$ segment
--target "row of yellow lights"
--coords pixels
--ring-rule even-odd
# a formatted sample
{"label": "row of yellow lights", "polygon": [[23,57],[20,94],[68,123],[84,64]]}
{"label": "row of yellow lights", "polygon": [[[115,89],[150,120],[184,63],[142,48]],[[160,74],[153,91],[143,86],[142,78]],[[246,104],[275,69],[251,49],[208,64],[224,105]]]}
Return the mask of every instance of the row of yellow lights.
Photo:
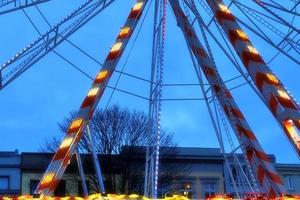
{"label": "row of yellow lights", "polygon": [[[127,195],[123,195],[109,194],[105,196],[103,196],[100,194],[94,194],[85,198],[79,197],[44,197],[34,198],[33,196],[29,195],[23,195],[16,198],[17,197],[0,197],[1,200],[72,200],[122,200],[151,200],[151,199],[135,194]],[[159,200],[188,200],[188,198],[184,196],[176,195],[171,196],[173,197],[166,197],[162,199],[156,199]],[[232,200],[234,199],[229,197],[223,196],[215,196],[217,197],[207,198],[209,200]],[[282,196],[284,197],[279,197],[275,199],[277,200],[296,200],[300,198],[298,197],[288,197]],[[252,200],[262,199],[259,197],[257,198],[246,198]]]}
{"label": "row of yellow lights", "polygon": [[[79,197],[42,197],[34,198],[33,196],[29,195],[23,195],[16,198],[14,197],[0,197],[0,199],[5,200],[72,200],[70,199],[75,200],[151,200],[151,199],[135,194],[127,195],[123,195],[109,194],[104,196],[100,194],[94,194],[85,198]],[[159,200],[188,200],[188,198],[183,196],[178,195],[174,195],[170,197],[166,197],[163,199],[156,199]]]}
{"label": "row of yellow lights", "polygon": [[[275,84],[278,84],[279,82],[279,80],[272,74],[266,73],[268,79]],[[290,99],[289,95],[284,91],[281,88],[280,90],[279,88],[278,93],[282,98],[288,99],[286,100]],[[237,34],[243,39],[248,39],[248,37],[245,32],[241,31],[243,30],[238,29],[237,31],[236,29]],[[220,9],[224,12],[229,13],[230,13],[230,11],[227,6],[226,6],[223,4],[219,4]],[[257,50],[257,49],[250,45],[247,46],[247,47],[250,52],[258,55],[259,54]]]}

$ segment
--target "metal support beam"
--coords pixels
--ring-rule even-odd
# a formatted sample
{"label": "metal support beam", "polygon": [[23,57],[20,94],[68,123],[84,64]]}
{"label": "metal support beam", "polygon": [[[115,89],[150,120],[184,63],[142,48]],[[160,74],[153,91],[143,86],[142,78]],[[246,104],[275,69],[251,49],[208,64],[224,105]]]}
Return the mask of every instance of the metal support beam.
{"label": "metal support beam", "polygon": [[76,154],[76,156],[79,172],[81,181],[83,193],[83,196],[86,197],[88,196],[88,191],[86,183],[85,175],[84,174],[84,170],[82,164],[81,157],[79,151],[77,150],[75,154]]}
{"label": "metal support beam", "polygon": [[97,180],[98,184],[98,188],[101,193],[105,193],[105,189],[102,175],[100,165],[99,159],[96,152],[95,147],[95,140],[94,136],[90,131],[89,125],[87,125],[86,131],[89,142],[92,155],[94,166],[96,173]]}
{"label": "metal support beam", "polygon": [[151,75],[150,93],[149,94],[150,98],[149,102],[148,125],[146,157],[145,169],[144,192],[144,196],[155,199],[157,198],[158,186],[159,164],[160,139],[161,135],[161,127],[160,122],[161,114],[162,92],[163,71],[164,57],[165,34],[166,16],[166,0],[155,0],[153,33],[152,50]]}

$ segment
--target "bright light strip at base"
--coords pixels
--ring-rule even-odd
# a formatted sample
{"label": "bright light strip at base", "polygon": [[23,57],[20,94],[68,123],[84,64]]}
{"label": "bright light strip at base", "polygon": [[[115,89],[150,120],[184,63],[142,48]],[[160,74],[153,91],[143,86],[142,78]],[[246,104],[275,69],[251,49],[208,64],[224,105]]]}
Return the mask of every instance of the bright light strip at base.
{"label": "bright light strip at base", "polygon": [[[93,194],[89,196],[84,198],[80,197],[70,197],[72,196],[66,197],[49,197],[47,196],[39,198],[34,198],[33,196],[29,195],[24,195],[16,197],[7,196],[1,197],[0,195],[0,200],[152,200],[150,199],[137,194],[126,195],[122,194],[109,194],[105,195],[99,194]],[[170,197],[166,197],[162,199],[155,199],[158,200],[189,200],[187,197],[178,195],[174,195]]]}

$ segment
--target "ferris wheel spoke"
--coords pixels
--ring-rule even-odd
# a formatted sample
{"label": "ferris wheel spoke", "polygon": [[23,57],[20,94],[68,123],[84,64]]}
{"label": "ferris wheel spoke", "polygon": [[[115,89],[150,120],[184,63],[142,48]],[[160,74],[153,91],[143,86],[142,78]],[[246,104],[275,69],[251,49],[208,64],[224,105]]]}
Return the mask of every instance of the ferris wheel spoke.
{"label": "ferris wheel spoke", "polygon": [[[264,37],[268,39],[268,41],[271,41],[270,37],[267,36],[262,30],[254,21],[254,19],[258,21],[259,23],[263,25],[263,28],[267,28],[281,38],[282,38],[282,42],[286,42],[285,43],[292,48],[299,54],[299,52],[300,46],[299,41],[295,41],[296,37],[300,34],[296,33],[292,38],[288,37],[295,31],[289,27],[288,26],[289,30],[287,34],[277,28],[273,25],[275,21],[276,22],[279,23],[284,26],[286,26],[286,22],[282,22],[282,21],[278,19],[274,19],[274,18],[260,12],[245,5],[241,3],[236,1],[235,3],[236,5],[240,10],[247,18],[260,32],[260,33],[264,35]],[[260,16],[261,15],[265,17],[266,17],[273,22],[273,23],[269,22]]]}
{"label": "ferris wheel spoke", "polygon": [[288,22],[280,16],[267,7],[263,4],[257,2],[257,0],[251,0],[254,2],[259,6],[262,8],[274,17],[280,21],[285,25],[299,34],[300,34],[300,30],[299,29]]}
{"label": "ferris wheel spoke", "polygon": [[272,42],[274,41],[271,41],[262,34],[261,33],[257,31],[252,27],[242,20],[237,17],[235,17],[238,22],[254,33],[259,37],[270,45],[284,55],[292,61],[296,63],[298,65],[300,65],[300,60],[297,58],[296,58],[290,54],[291,53],[285,51],[285,50],[281,48],[276,44]]}
{"label": "ferris wheel spoke", "polygon": [[106,8],[116,0],[88,0],[72,12],[56,25],[49,29],[46,33],[42,34],[39,38],[24,48],[18,53],[0,67],[2,77],[0,77],[0,90],[4,88],[32,66],[41,59],[54,49],[98,14]]}
{"label": "ferris wheel spoke", "polygon": [[41,4],[49,1],[51,0],[30,0],[32,1],[24,0],[5,0],[0,3],[0,15],[6,14],[11,12],[23,9],[34,6],[38,4]]}
{"label": "ferris wheel spoke", "polygon": [[300,1],[295,2],[295,5],[290,9],[287,8],[277,2],[276,2],[272,0],[269,0],[273,3],[269,3],[261,0],[259,1],[266,6],[282,11],[288,14],[294,15],[296,16],[300,16],[300,13],[299,13],[293,10],[297,9],[296,8],[300,3]]}

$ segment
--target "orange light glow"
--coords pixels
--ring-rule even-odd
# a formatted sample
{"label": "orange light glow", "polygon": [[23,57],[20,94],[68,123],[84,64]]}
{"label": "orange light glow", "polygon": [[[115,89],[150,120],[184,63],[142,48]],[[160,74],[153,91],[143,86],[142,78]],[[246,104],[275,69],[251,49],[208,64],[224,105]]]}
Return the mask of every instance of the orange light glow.
{"label": "orange light glow", "polygon": [[247,37],[246,33],[239,29],[235,31],[237,32],[237,34],[244,40],[248,40],[248,35]]}
{"label": "orange light glow", "polygon": [[136,3],[132,9],[132,11],[138,11],[142,8],[143,4],[143,2],[140,2]]}
{"label": "orange light glow", "polygon": [[104,80],[106,77],[108,73],[108,71],[106,70],[102,70],[104,71],[99,72],[96,78],[96,81],[100,82]]}
{"label": "orange light glow", "polygon": [[220,10],[226,13],[230,14],[231,13],[227,6],[225,6],[225,5],[220,3],[219,6]]}
{"label": "orange light glow", "polygon": [[43,179],[41,181],[41,185],[49,184],[52,180],[53,182],[53,180],[55,176],[55,174],[53,173],[49,173],[45,175],[44,175]]}
{"label": "orange light glow", "polygon": [[122,46],[122,42],[116,42],[111,49],[110,52],[116,52],[120,50]]}
{"label": "orange light glow", "polygon": [[70,146],[73,140],[73,138],[67,137],[69,138],[65,138],[61,144],[60,147],[60,149],[66,148]]}
{"label": "orange light glow", "polygon": [[293,121],[290,119],[284,121],[284,125],[290,136],[294,141],[296,144],[297,142],[297,146],[300,147],[300,138],[298,134],[296,129],[295,128]]}
{"label": "orange light glow", "polygon": [[281,97],[288,100],[290,99],[289,95],[284,91],[280,89],[279,88],[278,93],[280,96]]}
{"label": "orange light glow", "polygon": [[252,46],[251,45],[247,45],[248,50],[252,53],[255,54],[259,54],[257,50]]}
{"label": "orange light glow", "polygon": [[93,89],[92,87],[88,93],[88,97],[92,97],[96,96],[99,90],[99,88],[97,87],[93,87]]}
{"label": "orange light glow", "polygon": [[78,119],[74,120],[70,126],[70,128],[71,130],[76,129],[78,129],[81,125],[83,121],[83,119]]}
{"label": "orange light glow", "polygon": [[123,27],[120,32],[119,35],[119,37],[123,37],[129,34],[130,30],[131,30],[130,27]]}
{"label": "orange light glow", "polygon": [[279,81],[273,74],[267,73],[266,74],[266,75],[269,81],[273,83],[274,84],[278,84],[279,82]]}

